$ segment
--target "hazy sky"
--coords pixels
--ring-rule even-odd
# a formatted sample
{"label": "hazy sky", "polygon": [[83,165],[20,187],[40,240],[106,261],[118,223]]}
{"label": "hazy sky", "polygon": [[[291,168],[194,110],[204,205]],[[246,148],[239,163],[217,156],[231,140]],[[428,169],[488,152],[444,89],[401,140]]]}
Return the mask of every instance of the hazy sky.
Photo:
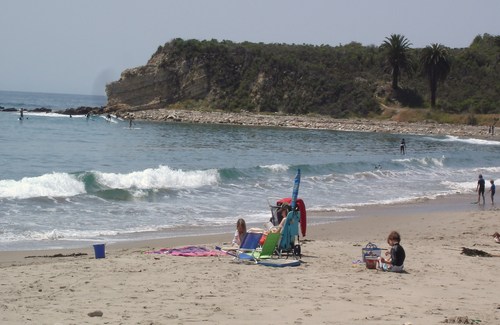
{"label": "hazy sky", "polygon": [[424,47],[432,43],[440,43],[449,47],[467,47],[476,35],[487,33],[500,36],[500,0],[263,0],[171,0],[2,0],[0,4],[0,90],[8,90],[103,95],[105,91],[105,84],[118,79],[124,69],[144,65],[158,47],[174,38],[192,39],[209,39],[271,43],[340,45],[355,41],[367,45],[380,45],[387,36],[394,33],[406,36],[415,47]]}

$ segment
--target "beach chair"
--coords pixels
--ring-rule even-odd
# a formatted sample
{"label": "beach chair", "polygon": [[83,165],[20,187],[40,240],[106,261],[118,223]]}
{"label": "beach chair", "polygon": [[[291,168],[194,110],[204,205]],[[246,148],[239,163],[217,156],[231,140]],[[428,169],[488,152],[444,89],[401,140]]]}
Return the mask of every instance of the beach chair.
{"label": "beach chair", "polygon": [[[233,253],[227,252],[230,255],[234,256],[236,261],[239,261],[246,258],[245,254],[255,251],[259,245],[259,243],[261,239],[263,234],[261,233],[247,232],[239,248]],[[242,256],[242,258],[239,257]]]}
{"label": "beach chair", "polygon": [[272,258],[275,253],[278,254],[278,250],[277,250],[279,242],[281,235],[279,232],[271,232],[267,235],[266,239],[261,248],[256,248],[251,252],[239,254],[239,258],[241,259],[254,261],[256,262],[263,259],[268,259]]}

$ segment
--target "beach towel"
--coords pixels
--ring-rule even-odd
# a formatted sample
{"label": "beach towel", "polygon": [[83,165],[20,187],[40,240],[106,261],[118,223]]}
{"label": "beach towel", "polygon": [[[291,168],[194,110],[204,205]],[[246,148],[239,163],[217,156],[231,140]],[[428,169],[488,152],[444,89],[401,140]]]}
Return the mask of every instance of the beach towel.
{"label": "beach towel", "polygon": [[203,256],[214,256],[225,255],[225,252],[214,250],[201,246],[184,246],[186,247],[172,248],[164,248],[159,250],[144,252],[147,254],[166,254],[174,256],[196,257]]}

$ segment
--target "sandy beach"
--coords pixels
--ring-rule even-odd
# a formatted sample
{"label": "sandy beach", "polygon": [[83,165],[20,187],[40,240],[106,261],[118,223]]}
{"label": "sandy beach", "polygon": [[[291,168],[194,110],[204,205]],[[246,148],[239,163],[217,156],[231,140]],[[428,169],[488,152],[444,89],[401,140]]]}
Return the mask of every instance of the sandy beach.
{"label": "sandy beach", "polygon": [[[473,196],[457,196],[412,204],[366,207],[352,213],[358,217],[312,227],[302,242],[302,264],[297,267],[278,268],[234,263],[231,256],[191,257],[144,254],[150,250],[195,245],[211,248],[231,238],[231,234],[169,239],[107,246],[105,259],[95,259],[92,248],[58,251],[0,252],[0,323],[11,324],[295,324],[500,324],[500,279],[498,275],[500,257],[472,257],[461,254],[463,247],[477,249],[500,256],[500,246],[490,235],[499,230],[500,212],[496,207],[471,204]],[[405,273],[389,273],[370,269],[352,262],[360,259],[362,247],[371,242],[387,249],[386,238],[391,229],[399,231],[406,251]],[[64,257],[47,257],[62,253]],[[310,217],[321,219],[321,214]]]}

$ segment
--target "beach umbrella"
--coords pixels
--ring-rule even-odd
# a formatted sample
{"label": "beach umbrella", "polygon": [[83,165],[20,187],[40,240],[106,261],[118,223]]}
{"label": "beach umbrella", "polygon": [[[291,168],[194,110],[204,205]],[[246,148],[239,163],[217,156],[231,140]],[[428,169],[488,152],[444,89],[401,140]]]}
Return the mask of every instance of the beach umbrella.
{"label": "beach umbrella", "polygon": [[291,205],[292,211],[295,211],[296,206],[297,202],[299,187],[300,184],[301,172],[299,168],[297,171],[297,173],[294,181],[294,185],[292,195],[292,200]]}

